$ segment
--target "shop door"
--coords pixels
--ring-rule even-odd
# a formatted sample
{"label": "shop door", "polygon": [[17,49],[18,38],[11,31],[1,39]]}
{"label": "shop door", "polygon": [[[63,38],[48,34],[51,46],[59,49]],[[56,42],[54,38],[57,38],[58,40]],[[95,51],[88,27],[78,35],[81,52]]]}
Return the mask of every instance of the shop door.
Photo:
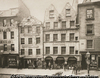
{"label": "shop door", "polygon": [[81,63],[82,69],[87,69],[87,65],[85,55],[82,55],[82,59]]}
{"label": "shop door", "polygon": [[100,57],[98,57],[98,67],[100,70]]}

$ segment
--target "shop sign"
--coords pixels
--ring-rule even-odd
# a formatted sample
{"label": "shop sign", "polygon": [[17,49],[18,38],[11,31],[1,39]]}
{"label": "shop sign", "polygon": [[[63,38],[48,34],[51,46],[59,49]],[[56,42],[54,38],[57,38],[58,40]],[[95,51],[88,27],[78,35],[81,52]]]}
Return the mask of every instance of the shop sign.
{"label": "shop sign", "polygon": [[30,45],[22,45],[22,48],[28,48],[26,47],[31,48],[38,48],[40,46]]}
{"label": "shop sign", "polygon": [[0,40],[0,44],[11,43],[11,40]]}

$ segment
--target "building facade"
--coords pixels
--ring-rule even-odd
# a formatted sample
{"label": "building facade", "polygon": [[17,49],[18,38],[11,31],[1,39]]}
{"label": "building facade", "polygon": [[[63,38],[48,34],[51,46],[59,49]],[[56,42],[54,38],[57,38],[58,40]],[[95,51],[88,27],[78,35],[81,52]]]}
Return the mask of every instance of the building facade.
{"label": "building facade", "polygon": [[96,2],[94,2],[88,1],[90,2],[86,2],[78,5],[78,22],[80,26],[79,34],[80,40],[80,51],[82,58],[81,57],[82,63],[81,61],[82,69],[86,69],[87,68],[86,57],[86,53],[89,52],[90,54],[90,69],[100,69],[100,46],[99,48],[100,40],[100,30],[99,32],[100,26],[99,27],[100,23],[99,21],[100,17],[100,12],[99,14],[100,10],[100,6],[99,8],[100,1]]}
{"label": "building facade", "polygon": [[42,63],[43,53],[43,31],[42,33],[43,29],[42,31],[43,27],[41,21],[38,20],[34,17],[27,17],[29,18],[24,18],[21,23],[20,30],[19,29],[20,33],[20,58],[22,58],[21,62],[24,63],[21,65],[25,68],[33,68],[33,65],[36,69],[38,65],[38,69],[40,67],[42,67]]}
{"label": "building facade", "polygon": [[18,67],[19,53],[19,49],[18,45],[19,47],[18,38],[19,38],[18,35],[19,37],[18,32],[18,26],[21,21],[23,17],[27,17],[30,16],[30,12],[29,11],[21,0],[18,0],[18,5],[19,3],[18,7],[14,8],[11,8],[7,10],[1,10],[0,13],[0,37],[1,35],[0,40],[0,67]]}
{"label": "building facade", "polygon": [[79,47],[79,27],[80,26],[76,25],[76,19],[77,17],[76,12],[70,4],[71,3],[67,3],[63,9],[60,15],[59,13],[58,13],[54,6],[55,5],[51,5],[46,11],[45,14],[44,31],[43,30],[44,36],[44,58],[47,64],[47,68],[48,66],[49,61],[53,66],[55,68],[57,64],[58,69],[59,68],[62,68],[65,61],[66,61],[69,66],[72,66],[76,64],[76,63],[80,64],[80,60]]}

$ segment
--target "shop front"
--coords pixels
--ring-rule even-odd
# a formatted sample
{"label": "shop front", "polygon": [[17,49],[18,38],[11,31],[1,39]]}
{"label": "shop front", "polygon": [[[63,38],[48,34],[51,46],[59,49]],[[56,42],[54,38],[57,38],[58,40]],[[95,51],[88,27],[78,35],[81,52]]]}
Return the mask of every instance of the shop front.
{"label": "shop front", "polygon": [[18,61],[19,57],[18,56],[20,55],[16,54],[2,54],[2,67],[7,68],[17,68],[18,66]]}
{"label": "shop front", "polygon": [[2,67],[2,58],[0,54],[0,67]]}
{"label": "shop front", "polygon": [[[100,52],[96,52],[90,51],[90,59],[89,57],[90,63],[90,67],[89,65],[90,70],[95,70],[100,69],[100,59],[99,55],[100,57]],[[81,62],[82,69],[87,69],[87,65],[86,60],[87,59],[86,54],[88,52],[81,52],[82,61]]]}

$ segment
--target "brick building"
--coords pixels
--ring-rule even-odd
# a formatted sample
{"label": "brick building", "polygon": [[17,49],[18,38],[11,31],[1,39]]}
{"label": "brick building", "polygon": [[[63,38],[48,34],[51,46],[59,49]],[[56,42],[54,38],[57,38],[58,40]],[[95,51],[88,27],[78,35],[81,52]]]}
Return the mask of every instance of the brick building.
{"label": "brick building", "polygon": [[18,32],[18,26],[21,21],[23,18],[23,17],[27,17],[30,16],[30,12],[23,2],[21,1],[23,0],[18,0],[18,7],[14,7],[13,9],[13,7],[8,9],[9,10],[1,10],[0,13],[0,37],[1,35],[0,40],[0,67],[17,67],[18,65],[19,49],[18,44],[19,46],[18,39],[18,35],[19,37]]}
{"label": "brick building", "polygon": [[81,61],[82,69],[86,69],[87,68],[86,59],[86,53],[89,52],[90,52],[90,69],[100,69],[100,45],[99,47],[100,41],[100,21],[99,23],[100,17],[100,12],[99,14],[100,10],[100,5],[99,7],[100,1],[95,2],[91,2],[90,0],[88,2],[84,2],[84,3],[78,5],[78,22],[80,26],[79,34],[80,40],[80,51],[82,58],[81,57],[82,63]]}
{"label": "brick building", "polygon": [[45,26],[43,33],[44,31],[44,57],[48,67],[48,63],[51,62],[51,64],[56,65],[57,63],[58,67],[61,67],[62,68],[65,61],[67,61],[68,65],[71,65],[69,66],[76,64],[76,63],[80,64],[79,46],[79,28],[77,24],[76,26],[76,20],[77,16],[76,12],[77,13],[75,9],[73,9],[73,7],[69,4],[71,3],[66,3],[66,4],[61,13],[59,14],[55,7],[53,6],[55,5],[50,5],[50,7],[46,10],[45,15],[44,28]]}
{"label": "brick building", "polygon": [[42,52],[43,54],[43,31],[42,33],[43,29],[42,31],[43,26],[42,28],[42,22],[38,20],[34,17],[27,17],[29,18],[24,18],[21,23],[20,28],[19,32],[20,30],[20,42],[19,40],[20,44],[20,58],[22,58],[21,62],[24,63],[21,65],[25,68],[31,68],[29,67],[33,68],[33,64],[36,68],[36,66],[41,67],[42,63],[41,65],[37,65],[37,63],[42,61],[43,56]]}

